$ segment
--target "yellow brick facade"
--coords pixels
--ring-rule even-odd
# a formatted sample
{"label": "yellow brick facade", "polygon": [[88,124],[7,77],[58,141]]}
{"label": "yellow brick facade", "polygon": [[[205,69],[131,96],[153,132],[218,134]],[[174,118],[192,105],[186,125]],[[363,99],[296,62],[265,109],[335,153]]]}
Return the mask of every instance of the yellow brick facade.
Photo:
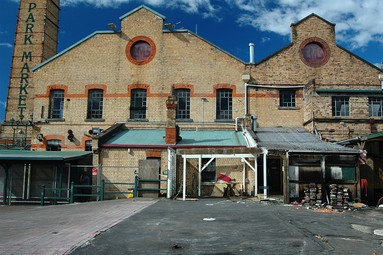
{"label": "yellow brick facade", "polygon": [[[195,34],[185,30],[164,30],[164,20],[161,15],[145,7],[140,7],[121,18],[121,32],[97,31],[71,47],[39,65],[35,61],[28,94],[28,108],[33,109],[35,124],[31,133],[32,149],[45,151],[47,142],[52,139],[61,140],[61,150],[84,150],[86,141],[93,140],[88,131],[95,127],[106,130],[116,123],[125,123],[126,128],[164,128],[168,118],[165,103],[173,88],[187,88],[190,92],[190,121],[176,123],[183,129],[235,129],[234,120],[246,114],[257,115],[257,127],[304,127],[309,131],[318,132],[324,139],[334,141],[371,133],[371,118],[368,114],[368,94],[351,94],[349,116],[332,117],[332,98],[337,92],[320,93],[320,90],[357,90],[380,90],[378,74],[382,71],[336,44],[335,25],[315,15],[311,15],[292,26],[292,43],[257,64],[245,63]],[[145,148],[98,148],[97,140],[93,138],[94,165],[103,165],[102,178],[111,182],[132,182],[135,175],[133,168],[138,167],[139,160],[149,158]],[[241,182],[245,176],[245,193],[251,193],[255,184],[253,171],[238,159],[218,159],[217,164],[217,173],[222,172]],[[131,95],[134,88],[145,88],[147,99],[145,121],[132,121],[130,114]],[[232,91],[232,118],[226,121],[216,121],[217,92],[220,88]],[[312,67],[302,60],[304,46],[311,42],[320,44],[325,55],[325,63]],[[136,63],[129,57],[132,41],[144,41],[152,43],[151,57],[145,63]],[[89,92],[93,89],[100,89],[103,93],[102,118],[90,120],[87,116]],[[63,117],[55,120],[49,117],[51,92],[58,89],[64,91]],[[18,85],[10,86],[6,120],[15,115],[20,90]],[[190,159],[187,163],[188,174],[187,191],[195,192],[198,159]],[[291,107],[281,107],[280,100],[281,91],[288,89],[295,91],[295,105]],[[166,149],[160,148],[161,171],[168,168],[168,153]],[[24,66],[15,62],[10,84],[17,84],[21,78],[15,73]],[[36,42],[35,50],[47,54],[40,58],[40,62],[53,53]],[[177,160],[177,181],[180,188],[182,172],[182,160]],[[383,129],[382,117],[374,118],[374,126],[378,131]],[[57,37],[57,31],[49,25],[44,31]],[[15,56],[20,56],[25,49],[15,47]],[[242,78],[244,74],[250,74],[249,87]],[[22,45],[24,39],[16,36],[16,45]],[[72,141],[67,138],[70,129],[76,138]],[[25,31],[24,24],[18,24],[18,30]],[[54,19],[58,17],[58,12],[53,12]],[[40,133],[45,139],[37,139]]]}

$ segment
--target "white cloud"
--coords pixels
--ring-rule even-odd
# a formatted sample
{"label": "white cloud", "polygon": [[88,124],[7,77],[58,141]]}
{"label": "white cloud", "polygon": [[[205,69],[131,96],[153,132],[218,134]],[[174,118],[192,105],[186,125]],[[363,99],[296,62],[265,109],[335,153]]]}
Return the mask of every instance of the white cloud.
{"label": "white cloud", "polygon": [[173,9],[178,9],[188,13],[200,15],[205,18],[212,17],[218,20],[223,18],[224,13],[231,12],[236,18],[239,25],[249,25],[261,31],[273,32],[280,35],[290,37],[290,24],[298,21],[314,12],[328,21],[336,24],[337,37],[338,41],[348,44],[352,49],[365,47],[371,42],[377,42],[383,45],[383,19],[380,12],[383,10],[383,1],[379,0],[298,0],[227,0],[223,1],[203,0],[61,0],[61,6],[74,6],[80,4],[85,4],[99,8],[118,8],[121,4],[134,2],[138,4],[144,4]]}
{"label": "white cloud", "polygon": [[265,43],[271,40],[271,38],[267,37],[262,37],[261,40],[262,43]]}
{"label": "white cloud", "polygon": [[12,48],[12,44],[8,43],[0,43],[0,47],[5,47]]}
{"label": "white cloud", "polygon": [[[6,103],[5,101],[0,101],[0,112],[2,112],[5,111]],[[1,116],[1,113],[0,114]]]}
{"label": "white cloud", "polygon": [[229,4],[233,5],[242,10],[238,17],[238,23],[242,25],[250,25],[262,31],[274,32],[283,36],[290,36],[290,24],[296,22],[314,12],[328,21],[336,24],[336,28],[338,40],[348,43],[353,48],[362,48],[367,46],[369,42],[374,41],[383,44],[383,20],[380,13],[383,8],[383,1],[379,0],[344,0],[340,1],[328,0],[273,0],[269,1],[265,0],[226,0]]}
{"label": "white cloud", "polygon": [[137,2],[139,4],[145,4],[153,6],[162,6],[168,8],[176,9],[180,9],[188,13],[197,13],[205,17],[216,17],[215,14],[219,8],[217,5],[213,5],[210,0],[61,0],[61,6],[75,6],[80,4],[84,4],[92,6],[99,8],[107,8],[105,7],[114,8],[118,8],[121,4],[133,2]]}

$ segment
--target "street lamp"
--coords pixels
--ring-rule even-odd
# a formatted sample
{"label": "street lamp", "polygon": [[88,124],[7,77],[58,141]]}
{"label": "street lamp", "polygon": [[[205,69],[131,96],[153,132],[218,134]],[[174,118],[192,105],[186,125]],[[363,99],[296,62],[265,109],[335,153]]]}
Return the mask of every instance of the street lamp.
{"label": "street lamp", "polygon": [[[25,147],[27,144],[28,126],[33,126],[33,114],[31,114],[30,117],[30,119],[24,122],[23,123],[24,116],[22,115],[19,116],[20,118],[21,119],[16,121],[13,117],[11,120],[10,120],[13,131],[13,139],[12,137],[13,144],[11,145],[15,146],[16,131],[16,129],[18,134],[23,135],[21,146]],[[25,130],[24,132],[21,128],[20,130],[19,127],[24,127],[25,125]],[[20,145],[19,142],[18,145]]]}
{"label": "street lamp", "polygon": [[15,146],[15,135],[16,131],[18,128],[20,122],[15,120],[13,117],[11,120],[10,120],[13,131],[12,144],[12,146]]}

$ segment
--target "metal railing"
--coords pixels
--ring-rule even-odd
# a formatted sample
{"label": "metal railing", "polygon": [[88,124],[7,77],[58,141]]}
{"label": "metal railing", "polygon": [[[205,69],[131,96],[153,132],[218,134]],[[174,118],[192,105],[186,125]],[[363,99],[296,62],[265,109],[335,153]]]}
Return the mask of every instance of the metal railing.
{"label": "metal railing", "polygon": [[[52,202],[61,201],[70,203],[74,203],[75,198],[79,197],[86,198],[96,197],[97,200],[104,200],[105,195],[118,194],[127,194],[127,195],[131,194],[135,197],[138,197],[138,191],[157,191],[168,190],[165,188],[160,188],[160,182],[167,182],[167,180],[153,179],[140,179],[137,175],[134,183],[112,182],[105,182],[105,180],[102,180],[100,185],[91,185],[75,184],[72,181],[69,189],[65,188],[48,188],[43,185],[41,186],[41,190],[40,205],[43,206],[45,205],[46,201],[54,201]],[[129,188],[125,191],[105,190],[105,185],[121,185],[134,186],[131,188]],[[159,188],[153,188],[139,187],[141,183],[159,183]],[[85,188],[90,190],[92,192],[86,193],[80,191]],[[51,191],[53,195],[51,196],[47,196],[47,191]],[[67,192],[67,196],[61,196],[62,192]],[[80,192],[76,190],[79,188]]]}
{"label": "metal railing", "polygon": [[[135,176],[135,182],[134,197],[138,197],[138,191],[156,191],[167,190],[167,188],[160,188],[160,183],[162,182],[166,182],[166,184],[168,180],[154,179],[141,179],[137,176]],[[159,185],[159,187],[157,188],[149,188],[143,187],[139,188],[139,183],[158,183]]]}
{"label": "metal railing", "polygon": [[[57,201],[64,201],[69,202],[70,200],[70,198],[62,196],[61,197],[62,192],[70,192],[71,189],[63,188],[48,188],[44,186],[46,185],[42,185],[41,188],[41,194],[40,205],[43,206],[45,205],[45,201],[47,200],[56,202]],[[47,191],[51,191],[53,194],[53,196],[46,196]]]}
{"label": "metal railing", "polygon": [[[134,196],[134,195],[136,188],[135,183],[131,183],[117,182],[104,182],[104,197],[106,195],[116,195],[120,194],[125,195],[125,194],[129,196],[130,194]],[[105,189],[105,185],[106,187],[108,185],[121,185],[132,186],[132,188],[127,188],[127,190],[125,191],[121,191],[109,190]],[[102,181],[104,181],[103,179]]]}
{"label": "metal railing", "polygon": [[31,137],[14,137],[16,138],[8,137],[1,137],[0,140],[0,148],[3,149],[11,149],[26,150],[30,150],[31,144]]}

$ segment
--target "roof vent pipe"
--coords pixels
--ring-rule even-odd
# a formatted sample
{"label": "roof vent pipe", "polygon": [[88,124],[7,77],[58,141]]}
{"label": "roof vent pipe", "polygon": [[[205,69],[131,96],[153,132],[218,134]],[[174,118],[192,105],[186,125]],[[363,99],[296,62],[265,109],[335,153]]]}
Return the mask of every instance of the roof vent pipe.
{"label": "roof vent pipe", "polygon": [[254,43],[249,43],[250,61],[249,63],[252,64],[254,64]]}
{"label": "roof vent pipe", "polygon": [[252,121],[252,131],[255,132],[256,132],[257,128],[257,116],[256,115],[252,115],[251,117]]}
{"label": "roof vent pipe", "polygon": [[383,91],[383,73],[379,73],[381,74],[378,74],[378,77],[381,83],[381,88]]}

